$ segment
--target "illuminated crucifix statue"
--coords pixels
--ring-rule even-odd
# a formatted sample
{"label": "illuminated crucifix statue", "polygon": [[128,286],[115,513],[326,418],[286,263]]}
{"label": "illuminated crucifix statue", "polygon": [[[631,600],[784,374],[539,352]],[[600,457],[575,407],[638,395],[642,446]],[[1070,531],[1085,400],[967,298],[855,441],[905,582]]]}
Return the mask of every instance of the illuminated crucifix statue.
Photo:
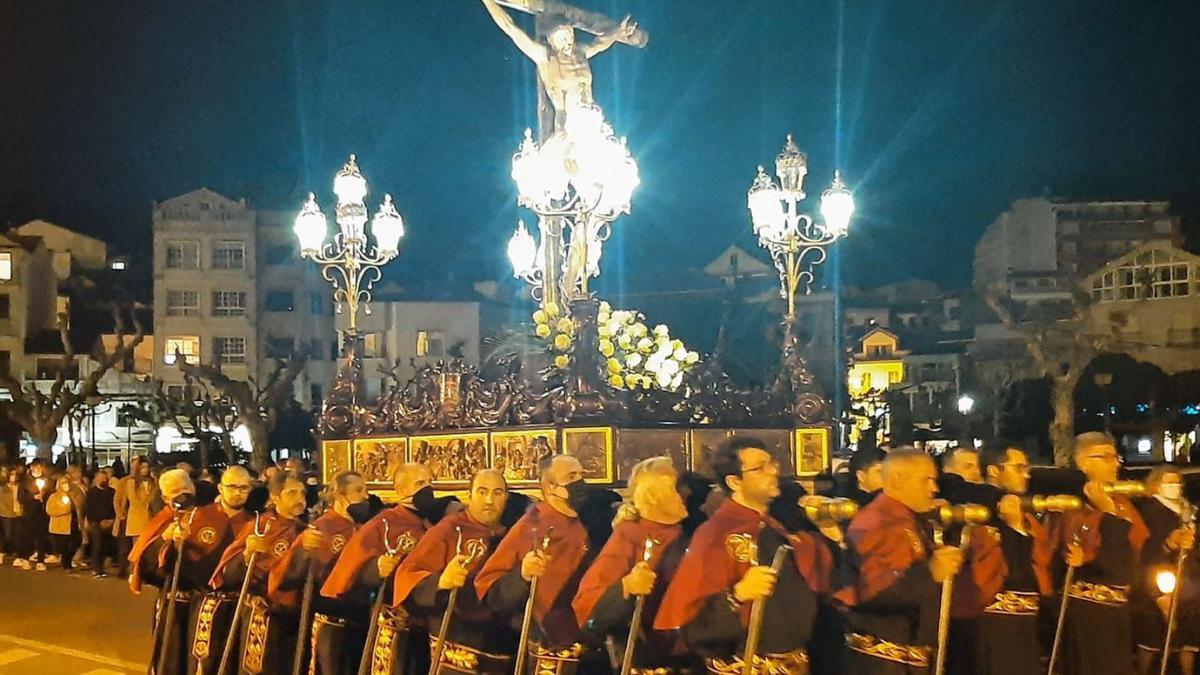
{"label": "illuminated crucifix statue", "polygon": [[[537,69],[539,85],[539,115],[540,137],[544,140],[562,129],[567,111],[575,107],[593,104],[591,71],[589,60],[618,42],[644,48],[649,36],[628,17],[617,23],[602,15],[586,11],[557,0],[481,0],[495,22],[526,56],[533,61]],[[521,29],[501,5],[536,15],[536,39]],[[598,36],[587,45],[576,45],[574,32],[576,28]],[[545,106],[547,98],[553,115]]]}

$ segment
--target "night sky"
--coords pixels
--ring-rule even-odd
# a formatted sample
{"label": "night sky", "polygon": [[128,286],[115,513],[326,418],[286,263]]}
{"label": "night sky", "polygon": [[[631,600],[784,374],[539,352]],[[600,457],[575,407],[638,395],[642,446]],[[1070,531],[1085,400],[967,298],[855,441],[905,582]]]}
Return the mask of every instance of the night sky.
{"label": "night sky", "polygon": [[[731,242],[754,248],[744,196],[758,163],[771,164],[789,130],[809,156],[812,205],[838,165],[855,191],[860,211],[841,256],[847,281],[869,284],[919,276],[955,286],[968,283],[974,240],[1013,198],[1047,193],[1069,197],[1170,197],[1189,215],[1200,200],[1200,77],[1194,42],[1200,31],[1200,2],[1027,2],[722,0],[579,0],[578,5],[619,17],[630,12],[653,36],[645,51],[617,45],[594,61],[596,97],[641,164],[643,183],[605,252],[604,273],[633,275],[646,264],[672,269],[704,264]],[[151,203],[204,186],[263,208],[297,209],[309,189],[330,206],[332,175],[354,151],[373,188],[372,209],[385,190],[393,193],[409,230],[394,276],[437,279],[453,267],[463,276],[496,277],[507,271],[503,248],[519,216],[509,164],[525,126],[535,125],[533,68],[490,20],[478,0],[287,2],[272,0],[6,2],[0,16],[0,221],[16,225],[37,216],[104,238],[121,250],[142,254],[149,248]]]}

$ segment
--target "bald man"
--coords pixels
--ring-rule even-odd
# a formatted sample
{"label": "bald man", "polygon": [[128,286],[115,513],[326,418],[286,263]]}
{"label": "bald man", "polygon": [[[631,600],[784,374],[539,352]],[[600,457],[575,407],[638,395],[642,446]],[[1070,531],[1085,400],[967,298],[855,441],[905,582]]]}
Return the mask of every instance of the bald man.
{"label": "bald man", "polygon": [[[383,511],[354,532],[328,576],[320,592],[322,597],[360,605],[365,615],[375,593],[387,593],[383,583],[390,580],[397,566],[415,547],[432,523],[436,501],[433,497],[432,476],[425,464],[407,463],[398,468],[393,478],[393,488],[399,500],[395,507]],[[372,650],[371,673],[418,672],[420,665],[406,662],[412,652],[407,648],[410,639],[408,615],[400,607],[382,613],[376,626],[367,626],[367,646],[381,641],[393,646],[391,650]]]}
{"label": "bald man", "polygon": [[854,576],[853,587],[838,594],[851,609],[847,621],[847,654],[844,671],[869,675],[907,675],[927,672],[933,659],[933,649],[936,644],[941,582],[955,575],[962,565],[963,555],[956,546],[936,546],[928,522],[922,516],[933,509],[937,487],[937,470],[931,457],[913,448],[898,448],[890,452],[883,463],[883,491],[852,519],[847,535]]}
{"label": "bald man", "polygon": [[[150,522],[138,537],[128,558],[132,568],[129,584],[134,593],[140,593],[144,583],[157,587],[159,591],[155,616],[156,622],[166,619],[162,609],[170,585],[174,559],[172,545],[177,539],[189,513],[195,489],[187,471],[172,469],[163,473],[157,481],[165,506]],[[186,655],[189,593],[182,590],[176,597],[177,609],[171,624],[161,631],[154,625],[155,644],[149,660],[156,664],[163,650],[167,653],[163,675],[181,675],[187,672]]]}
{"label": "bald man", "polygon": [[184,557],[181,569],[180,586],[191,592],[188,640],[188,673],[212,674],[216,671],[222,646],[227,638],[237,592],[212,590],[208,584],[224,551],[253,517],[244,507],[254,483],[247,468],[236,465],[225,470],[216,488],[218,495],[213,503],[199,508],[182,532]]}
{"label": "bald man", "polygon": [[[393,600],[395,605],[401,605],[413,616],[423,618],[430,631],[431,651],[436,651],[436,638],[452,590],[458,589],[457,604],[451,617],[446,646],[442,656],[442,672],[498,675],[512,672],[511,657],[517,641],[517,634],[499,621],[490,609],[480,601],[474,587],[475,576],[495,549],[504,533],[500,520],[508,499],[508,488],[502,472],[492,469],[477,471],[469,485],[466,509],[447,516],[425,534],[412,553],[397,569]],[[466,663],[458,656],[463,653],[477,654],[475,663]]]}

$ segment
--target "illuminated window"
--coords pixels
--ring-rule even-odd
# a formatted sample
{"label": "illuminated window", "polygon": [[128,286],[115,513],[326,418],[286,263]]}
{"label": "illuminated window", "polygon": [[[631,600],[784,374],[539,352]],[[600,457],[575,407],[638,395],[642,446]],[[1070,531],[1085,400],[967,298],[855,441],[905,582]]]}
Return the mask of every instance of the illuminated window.
{"label": "illuminated window", "polygon": [[246,293],[238,291],[214,291],[212,294],[212,316],[217,317],[244,317],[246,314]]}
{"label": "illuminated window", "polygon": [[889,384],[896,384],[900,382],[900,372],[893,370],[888,372],[888,380]]}
{"label": "illuminated window", "polygon": [[214,340],[214,349],[220,363],[225,364],[241,364],[245,363],[246,357],[246,339],[243,337],[216,337]]}
{"label": "illuminated window", "polygon": [[164,364],[173,365],[176,361],[176,354],[182,354],[186,363],[193,364],[199,363],[200,355],[200,340],[198,336],[173,336],[166,339],[164,351]]}
{"label": "illuminated window", "polygon": [[864,372],[861,377],[860,382],[862,389],[870,389],[872,385],[872,377],[870,372]]}
{"label": "illuminated window", "polygon": [[197,242],[191,241],[174,241],[166,243],[166,268],[171,269],[196,269],[200,268],[199,257],[199,246]]}
{"label": "illuminated window", "polygon": [[166,304],[166,316],[200,316],[199,301],[199,295],[197,291],[187,290],[168,290]]}
{"label": "illuminated window", "polygon": [[0,281],[8,281],[12,280],[13,269],[12,262],[12,256],[11,252],[0,252]]}
{"label": "illuminated window", "polygon": [[416,355],[419,357],[440,357],[444,355],[444,336],[441,331],[421,330],[417,330]]}
{"label": "illuminated window", "polygon": [[241,241],[219,241],[214,244],[212,264],[213,269],[245,269],[245,243]]}
{"label": "illuminated window", "polygon": [[385,353],[383,335],[380,333],[368,333],[364,335],[363,346],[363,356],[367,358],[386,358]]}

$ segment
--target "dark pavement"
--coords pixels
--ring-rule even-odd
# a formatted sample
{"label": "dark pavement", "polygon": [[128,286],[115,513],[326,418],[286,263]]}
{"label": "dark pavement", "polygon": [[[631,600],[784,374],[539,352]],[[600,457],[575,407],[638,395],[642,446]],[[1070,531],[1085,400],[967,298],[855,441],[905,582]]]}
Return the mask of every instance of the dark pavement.
{"label": "dark pavement", "polygon": [[151,587],[138,597],[131,594],[125,581],[115,578],[93,579],[88,570],[70,578],[60,567],[41,572],[16,569],[6,562],[0,569],[0,675],[108,675],[144,673],[149,657],[151,642],[150,627],[155,591]]}

